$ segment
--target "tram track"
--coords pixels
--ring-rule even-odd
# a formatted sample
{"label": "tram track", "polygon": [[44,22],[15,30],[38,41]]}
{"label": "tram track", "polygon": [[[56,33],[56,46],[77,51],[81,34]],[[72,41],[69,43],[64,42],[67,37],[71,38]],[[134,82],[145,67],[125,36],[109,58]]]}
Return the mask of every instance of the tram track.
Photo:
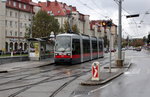
{"label": "tram track", "polygon": [[64,88],[69,84],[78,78],[82,76],[91,71],[92,70],[90,70],[77,74],[75,74],[71,76],[66,77],[62,77],[55,79],[51,79],[57,75],[52,76],[48,78],[46,78],[38,82],[31,84],[17,87],[11,88],[0,90],[1,91],[5,91],[6,90],[19,88],[26,87],[8,96],[9,97],[14,97],[23,92],[39,84],[43,84],[44,83],[56,81],[65,79],[73,77],[74,78],[66,82],[62,85],[49,96],[49,97],[53,97],[57,94]]}
{"label": "tram track", "polygon": [[[61,66],[56,68],[50,69],[49,70],[39,71],[40,72],[30,73],[30,74],[25,74],[25,75],[23,74],[23,75],[16,75],[16,76],[7,77],[7,78],[11,78],[12,77],[24,76],[13,80],[10,80],[6,82],[0,83],[0,85],[4,85],[12,82],[19,81],[25,79],[26,78],[37,75],[38,73],[39,75],[43,73],[47,73],[47,72],[50,72],[54,70],[58,70],[64,68],[64,66]],[[65,67],[65,69],[72,67],[72,66],[77,66],[77,65],[70,65],[70,66]],[[103,65],[100,66],[103,66],[109,63],[109,62],[105,62],[105,63],[103,63]],[[89,68],[89,65],[87,69],[91,69]],[[31,80],[35,79],[35,78],[30,79]],[[85,69],[85,66],[84,66]],[[93,60],[94,61],[94,60]],[[83,63],[84,64],[84,63]],[[50,68],[50,67],[49,68]],[[38,78],[37,78],[38,79]],[[29,79],[28,80],[29,80]]]}
{"label": "tram track", "polygon": [[[57,78],[59,76],[61,75],[59,74],[63,74],[64,71],[60,72],[57,73],[52,76],[48,76],[47,78],[43,78],[43,79],[37,82],[29,84],[17,86],[15,87],[6,88],[0,89],[0,91],[4,91],[14,89],[20,89],[20,90],[9,95],[8,97],[15,97],[23,92],[24,92],[29,89],[37,85],[49,82],[52,82],[61,80],[69,78],[73,78],[72,79],[66,82],[62,85],[49,96],[49,97],[53,97],[59,93],[62,89],[66,87],[72,82],[78,78],[91,71],[90,67],[89,69],[90,64],[88,65],[83,65],[87,62],[77,65],[72,65],[62,66],[48,70],[46,70],[34,73],[31,73],[27,75],[26,76],[22,75],[19,76],[23,76],[25,77],[22,77],[14,80],[10,80],[10,81],[4,83],[0,83],[0,85],[6,85],[13,82],[18,81],[22,81],[20,80],[24,81],[27,80],[31,80],[31,81],[35,79],[39,79],[37,78],[26,79],[26,78],[39,74],[44,73],[48,73],[54,70],[63,70],[70,69],[70,71],[77,70],[78,68],[81,72],[82,71],[82,72],[74,74],[70,76],[65,76]],[[100,66],[103,66],[107,63],[110,63],[108,62],[104,62],[106,60],[104,59],[99,59],[102,61],[105,63],[105,64]],[[96,60],[92,60],[90,63],[94,62]],[[82,70],[79,69],[85,69],[84,72]],[[19,88],[24,88],[22,89]]]}

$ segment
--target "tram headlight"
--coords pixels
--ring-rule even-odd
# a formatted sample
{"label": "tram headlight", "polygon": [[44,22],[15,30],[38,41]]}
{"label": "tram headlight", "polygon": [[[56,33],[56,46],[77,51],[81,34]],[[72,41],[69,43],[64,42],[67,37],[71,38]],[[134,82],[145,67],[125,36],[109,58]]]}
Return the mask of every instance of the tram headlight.
{"label": "tram headlight", "polygon": [[71,53],[67,53],[67,56],[71,56]]}
{"label": "tram headlight", "polygon": [[56,53],[55,53],[56,56],[60,54]]}

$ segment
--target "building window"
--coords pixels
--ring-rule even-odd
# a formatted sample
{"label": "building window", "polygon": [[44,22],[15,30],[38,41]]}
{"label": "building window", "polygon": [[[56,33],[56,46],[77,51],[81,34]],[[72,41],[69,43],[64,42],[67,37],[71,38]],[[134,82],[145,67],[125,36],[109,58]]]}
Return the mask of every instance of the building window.
{"label": "building window", "polygon": [[20,36],[22,36],[22,32],[20,32]]}
{"label": "building window", "polygon": [[27,27],[27,24],[25,22],[25,27]]}
{"label": "building window", "polygon": [[17,32],[15,32],[15,36],[17,36]]}
{"label": "building window", "polygon": [[17,18],[17,11],[15,14],[15,18]]}
{"label": "building window", "polygon": [[24,3],[24,9],[26,9],[26,5]]}
{"label": "building window", "polygon": [[17,22],[15,22],[15,26],[17,27]]}
{"label": "building window", "polygon": [[11,30],[10,32],[10,36],[14,35],[13,34]]}
{"label": "building window", "polygon": [[11,5],[11,1],[9,1],[9,5]]}
{"label": "building window", "polygon": [[16,7],[16,2],[13,2],[13,6]]}
{"label": "building window", "polygon": [[24,17],[26,20],[26,15],[24,13]]}
{"label": "building window", "polygon": [[19,3],[19,8],[21,8],[21,3]]}
{"label": "building window", "polygon": [[12,15],[12,11],[10,11],[10,18]]}
{"label": "building window", "polygon": [[6,17],[8,14],[7,13],[8,11],[6,9]]}
{"label": "building window", "polygon": [[12,21],[10,21],[10,27],[12,27]]}
{"label": "building window", "polygon": [[22,23],[20,23],[20,28],[22,28]]}
{"label": "building window", "polygon": [[7,26],[7,20],[5,20],[5,26]]}
{"label": "building window", "polygon": [[5,34],[7,37],[7,31],[6,29]]}

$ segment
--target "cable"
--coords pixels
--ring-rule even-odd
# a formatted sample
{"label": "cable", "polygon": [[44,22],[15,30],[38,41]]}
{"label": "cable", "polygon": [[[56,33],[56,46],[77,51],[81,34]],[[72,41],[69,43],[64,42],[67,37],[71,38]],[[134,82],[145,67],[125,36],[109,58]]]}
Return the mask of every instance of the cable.
{"label": "cable", "polygon": [[144,14],[143,18],[141,19],[140,24],[141,24],[145,21],[143,21],[146,15],[149,14],[150,14],[148,11],[150,10],[149,8]]}
{"label": "cable", "polygon": [[[132,18],[134,23],[135,23],[136,28],[136,32],[138,32],[139,34],[138,27],[136,21]],[[130,14],[130,12],[129,12],[125,9],[122,7],[122,10],[126,12],[128,14]],[[118,0],[114,0],[117,5],[119,5],[118,1],[119,2]],[[125,16],[126,16],[126,15],[125,14]],[[128,20],[127,19],[127,21],[128,21]]]}
{"label": "cable", "polygon": [[96,12],[98,14],[104,17],[104,18],[108,18],[111,19],[109,17],[102,14],[98,12],[86,4],[84,3],[80,0],[79,0],[76,2],[80,1],[78,2],[83,5],[89,9]]}

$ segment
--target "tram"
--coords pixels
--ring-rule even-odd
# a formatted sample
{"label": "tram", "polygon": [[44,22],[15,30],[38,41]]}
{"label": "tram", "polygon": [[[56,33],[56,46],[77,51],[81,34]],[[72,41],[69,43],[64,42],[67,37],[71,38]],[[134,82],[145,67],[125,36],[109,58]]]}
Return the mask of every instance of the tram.
{"label": "tram", "polygon": [[84,35],[71,33],[63,33],[65,34],[60,34],[56,36],[56,41],[54,51],[54,60],[56,64],[62,63],[66,63],[75,64],[80,63],[91,60],[102,57],[104,56],[103,43],[104,45],[103,39],[98,38],[89,36],[88,35]]}

